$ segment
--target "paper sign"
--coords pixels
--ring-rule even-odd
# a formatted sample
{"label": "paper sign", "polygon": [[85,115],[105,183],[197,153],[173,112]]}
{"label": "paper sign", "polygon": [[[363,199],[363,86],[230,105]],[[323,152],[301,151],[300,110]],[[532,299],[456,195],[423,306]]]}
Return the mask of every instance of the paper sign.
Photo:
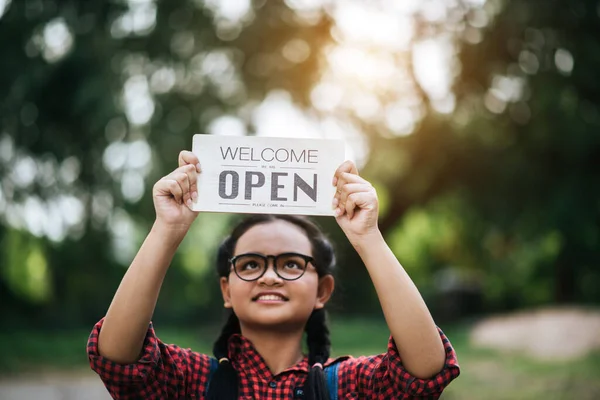
{"label": "paper sign", "polygon": [[340,140],[318,139],[299,139],[260,137],[232,137],[198,134],[193,137],[193,152],[200,161],[202,172],[198,174],[198,199],[192,204],[195,211],[313,215],[334,215],[331,204],[335,191],[332,182],[335,171],[344,160],[345,144]]}

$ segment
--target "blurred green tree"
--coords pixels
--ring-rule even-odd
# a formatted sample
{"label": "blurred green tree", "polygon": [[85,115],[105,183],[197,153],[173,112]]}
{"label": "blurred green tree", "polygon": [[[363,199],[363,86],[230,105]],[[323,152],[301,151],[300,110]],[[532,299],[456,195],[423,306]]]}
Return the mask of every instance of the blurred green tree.
{"label": "blurred green tree", "polygon": [[[0,82],[0,201],[3,222],[0,226],[0,307],[4,321],[31,321],[62,326],[95,320],[105,311],[127,264],[154,216],[149,187],[176,164],[178,151],[191,147],[192,134],[206,132],[208,124],[218,117],[238,113],[242,106],[250,107],[275,88],[286,90],[300,103],[308,104],[308,92],[317,78],[320,49],[329,39],[329,17],[320,11],[311,20],[297,14],[282,1],[226,4],[215,1],[175,0],[171,1],[75,1],[31,0],[0,2],[0,47],[2,51]],[[172,301],[158,311],[185,320],[211,299],[211,288],[203,277],[210,268],[213,251],[229,220],[218,216],[203,216],[185,246],[184,256],[178,257],[165,289]],[[291,41],[312,46],[302,60],[285,58],[281,49]],[[249,130],[253,122],[248,115],[243,122]]]}
{"label": "blurred green tree", "polygon": [[[392,247],[438,314],[454,315],[473,308],[466,302],[484,299],[479,306],[491,311],[556,302],[599,302],[600,186],[595,183],[600,169],[600,85],[594,78],[600,62],[600,13],[596,0],[525,2],[514,0],[474,0],[389,3],[369,1],[369,7],[403,13],[403,23],[388,31],[372,29],[356,4],[331,2],[311,8],[299,0],[222,2],[211,0],[109,1],[0,0],[1,89],[0,114],[0,306],[4,322],[65,325],[94,321],[104,312],[127,265],[152,221],[151,183],[175,166],[175,154],[190,146],[192,134],[209,130],[217,120],[242,134],[254,131],[252,112],[271,90],[282,89],[313,119],[359,134],[371,153],[363,172],[377,187],[382,201],[381,227]],[[218,310],[217,288],[207,277],[214,249],[235,216],[201,214],[168,276],[157,314],[178,321],[189,321],[201,310]],[[330,218],[319,220],[339,243],[341,294],[337,310],[355,313],[372,312],[377,301],[366,272]],[[385,46],[362,53],[355,49],[374,38],[382,40]],[[428,79],[424,72],[433,66],[446,74],[442,81]],[[344,39],[358,32],[365,35],[354,48]],[[431,48],[441,49],[442,59],[422,57]],[[342,12],[350,13],[355,25],[343,27]],[[345,87],[336,86],[346,72],[351,76]]]}
{"label": "blurred green tree", "polygon": [[[460,65],[454,82],[455,108],[451,114],[428,112],[412,136],[395,139],[372,138],[372,151],[382,156],[370,160],[369,173],[381,178],[391,200],[380,226],[391,236],[397,253],[424,288],[431,290],[454,286],[467,291],[475,287],[482,291],[487,311],[557,302],[576,302],[597,303],[600,299],[600,252],[600,186],[597,181],[600,170],[600,85],[594,76],[600,61],[600,11],[596,0],[540,2],[487,1],[482,9],[465,14],[457,59]],[[395,169],[387,165],[396,153]],[[432,103],[423,89],[424,102]],[[436,270],[438,279],[430,279]],[[424,38],[432,34],[423,30]]]}

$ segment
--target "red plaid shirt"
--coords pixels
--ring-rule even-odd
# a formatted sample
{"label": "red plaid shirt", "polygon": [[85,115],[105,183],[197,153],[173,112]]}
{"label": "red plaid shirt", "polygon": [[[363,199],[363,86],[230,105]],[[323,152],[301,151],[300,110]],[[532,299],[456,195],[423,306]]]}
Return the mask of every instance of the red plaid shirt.
{"label": "red plaid shirt", "polygon": [[[163,343],[157,337],[151,324],[148,330],[141,357],[136,363],[127,365],[118,364],[98,355],[98,337],[102,324],[102,320],[95,325],[90,336],[87,347],[91,367],[100,377],[114,399],[128,400],[133,399],[204,399],[210,368],[211,360],[209,356]],[[392,338],[389,340],[387,352],[376,356],[344,357],[329,359],[325,366],[339,361],[338,380],[338,399],[409,399],[416,398],[437,399],[448,384],[460,374],[455,352],[441,329],[440,335],[446,350],[445,367],[431,379],[420,379],[410,375],[403,367],[398,351]],[[296,389],[304,386],[309,366],[307,357],[297,364],[276,375],[272,373],[249,341],[240,335],[233,335],[229,342],[229,357],[239,376],[239,399],[294,399]]]}

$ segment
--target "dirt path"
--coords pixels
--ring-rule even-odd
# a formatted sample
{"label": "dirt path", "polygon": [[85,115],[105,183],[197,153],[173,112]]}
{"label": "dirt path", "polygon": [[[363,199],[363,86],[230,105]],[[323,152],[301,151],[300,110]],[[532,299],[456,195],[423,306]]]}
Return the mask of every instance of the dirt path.
{"label": "dirt path", "polygon": [[97,376],[91,372],[89,373],[77,373],[70,375],[63,374],[59,375],[53,375],[12,379],[0,378],[0,399],[5,400],[37,400],[41,399],[48,400],[112,400],[110,396]]}
{"label": "dirt path", "polygon": [[566,361],[583,357],[595,350],[600,349],[600,311],[596,309],[587,309],[579,307],[548,307],[486,318],[475,326],[471,334],[472,345],[503,351],[509,351],[527,355],[540,360]]}

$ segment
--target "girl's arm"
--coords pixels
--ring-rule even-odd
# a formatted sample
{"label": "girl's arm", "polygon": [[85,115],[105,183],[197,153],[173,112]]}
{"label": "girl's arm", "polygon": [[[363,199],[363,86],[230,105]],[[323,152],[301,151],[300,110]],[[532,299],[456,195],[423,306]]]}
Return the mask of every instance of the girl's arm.
{"label": "girl's arm", "polygon": [[379,298],[387,323],[407,371],[416,377],[424,379],[431,377],[439,372],[443,368],[446,357],[446,353],[437,328],[429,311],[417,288],[385,242],[380,234],[363,238],[355,247],[368,270]]}
{"label": "girl's arm", "polygon": [[367,181],[360,177],[354,164],[348,160],[337,169],[333,183],[337,190],[333,203],[338,223],[363,261],[371,277],[377,293],[389,328],[406,370],[415,377],[425,379],[433,376],[443,368],[446,357],[445,350],[437,328],[429,311],[417,288],[385,242],[377,226],[378,210],[378,201],[376,191]]}
{"label": "girl's arm", "polygon": [[114,297],[105,317],[98,339],[98,352],[109,360],[123,364],[133,363],[139,358],[148,328],[166,272],[177,249],[198,213],[190,211],[191,199],[197,198],[196,173],[199,169],[198,159],[193,153],[185,151],[179,155],[179,168],[157,182],[153,189],[153,196],[156,213],[156,220],[150,232],[126,273]]}

